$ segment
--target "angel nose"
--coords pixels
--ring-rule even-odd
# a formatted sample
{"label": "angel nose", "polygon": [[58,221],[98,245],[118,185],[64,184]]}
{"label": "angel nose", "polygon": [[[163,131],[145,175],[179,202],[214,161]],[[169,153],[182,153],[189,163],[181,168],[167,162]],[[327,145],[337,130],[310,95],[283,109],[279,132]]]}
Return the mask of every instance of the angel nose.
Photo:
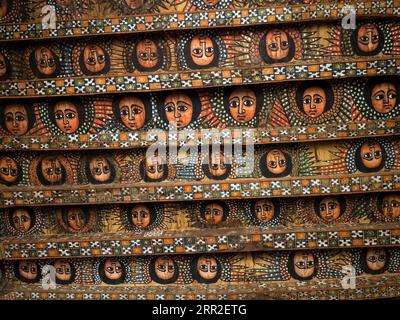
{"label": "angel nose", "polygon": [[180,118],[181,116],[180,112],[176,109],[174,111],[174,117],[176,118]]}

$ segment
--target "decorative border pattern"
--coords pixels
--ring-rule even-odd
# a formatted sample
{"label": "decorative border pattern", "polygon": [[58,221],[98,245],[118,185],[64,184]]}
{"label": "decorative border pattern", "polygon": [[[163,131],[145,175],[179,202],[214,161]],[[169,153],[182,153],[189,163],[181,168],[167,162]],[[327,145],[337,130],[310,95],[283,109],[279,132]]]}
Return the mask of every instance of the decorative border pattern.
{"label": "decorative border pattern", "polygon": [[0,296],[0,300],[233,300],[262,299],[331,300],[351,300],[385,298],[396,297],[400,296],[400,290],[399,273],[394,275],[358,277],[357,281],[362,284],[353,290],[345,290],[341,288],[340,281],[307,281],[307,287],[301,287],[286,283],[274,282],[255,284],[243,283],[237,284],[209,285],[205,288],[194,287],[189,285],[178,285],[172,294],[170,286],[143,287],[111,286],[81,286],[73,288],[66,287],[51,291],[42,289],[40,285],[18,285],[6,287]]}
{"label": "decorative border pattern", "polygon": [[319,79],[337,79],[351,77],[360,77],[382,75],[393,75],[400,74],[400,59],[387,59],[346,60],[337,62],[311,63],[307,64],[274,66],[239,69],[228,69],[201,71],[185,71],[172,73],[168,72],[154,75],[150,74],[145,74],[138,76],[103,76],[79,78],[64,78],[49,80],[23,80],[15,82],[10,81],[0,82],[0,94],[3,98],[12,97],[45,97],[67,95],[84,95],[123,92],[143,92],[174,89],[198,88],[257,83],[269,83],[298,80]]}
{"label": "decorative border pattern", "polygon": [[400,12],[398,0],[376,1],[366,1],[350,3],[337,3],[314,4],[291,5],[261,8],[232,9],[178,13],[148,14],[115,18],[64,21],[58,22],[55,29],[43,29],[41,23],[4,24],[0,26],[0,41],[27,40],[49,38],[53,39],[58,38],[98,35],[133,33],[156,31],[210,28],[260,25],[296,22],[336,20],[341,19],[345,14],[342,10],[346,4],[351,4],[355,6],[357,16],[380,17],[397,16]]}
{"label": "decorative border pattern", "polygon": [[229,252],[245,252],[265,250],[354,248],[366,246],[371,247],[393,246],[400,245],[400,227],[395,224],[382,224],[380,225],[354,226],[350,227],[344,226],[339,226],[328,228],[306,228],[294,230],[257,231],[243,230],[228,230],[208,236],[190,236],[184,235],[166,236],[162,234],[143,238],[113,235],[112,239],[108,236],[73,239],[73,237],[54,237],[50,239],[40,238],[33,240],[21,240],[10,238],[0,239],[0,259],[6,260],[67,258],[111,256],[127,256],[165,254],[183,254]]}
{"label": "decorative border pattern", "polygon": [[[240,138],[231,140],[233,144],[242,144],[245,137],[248,131],[252,131],[253,137],[252,142],[255,144],[266,144],[288,142],[299,142],[320,141],[369,137],[388,136],[400,134],[400,120],[376,120],[359,123],[335,124],[324,124],[304,127],[276,128],[270,128],[244,129]],[[148,132],[144,131],[138,132],[105,133],[93,134],[77,134],[54,136],[0,136],[0,151],[25,150],[33,150],[37,151],[52,150],[76,150],[99,149],[122,149],[143,148],[148,147],[156,142]],[[187,146],[199,146],[203,144],[201,140],[201,134],[199,131],[194,143],[189,142]],[[174,137],[171,136],[167,143],[173,146]]]}
{"label": "decorative border pattern", "polygon": [[318,176],[299,178],[285,178],[279,181],[274,181],[270,179],[245,179],[233,182],[180,183],[180,185],[171,185],[171,183],[158,183],[154,186],[141,183],[121,186],[103,187],[85,187],[73,186],[55,189],[48,187],[39,188],[33,187],[15,190],[0,190],[0,207],[9,207],[29,205],[97,204],[139,202],[154,201],[187,201],[209,199],[236,199],[262,197],[286,197],[316,195],[362,193],[371,192],[400,190],[400,172],[378,174],[350,175],[343,177],[330,177]]}

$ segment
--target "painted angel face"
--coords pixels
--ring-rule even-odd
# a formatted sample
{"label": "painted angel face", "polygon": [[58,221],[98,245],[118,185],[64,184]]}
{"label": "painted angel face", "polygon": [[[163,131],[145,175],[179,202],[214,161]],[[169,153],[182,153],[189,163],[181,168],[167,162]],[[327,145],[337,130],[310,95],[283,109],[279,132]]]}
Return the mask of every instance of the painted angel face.
{"label": "painted angel face", "polygon": [[375,85],[372,89],[371,93],[371,97],[372,105],[375,110],[380,113],[389,113],[395,108],[397,101],[398,94],[395,85],[391,83],[387,82],[383,82]]}
{"label": "painted angel face", "polygon": [[161,157],[157,156],[152,156],[154,157],[147,157],[145,160],[145,169],[146,175],[149,179],[153,180],[157,180],[162,178],[164,174],[164,166],[165,162]]}
{"label": "painted angel face", "polygon": [[385,267],[387,259],[387,255],[385,249],[381,249],[369,248],[366,254],[366,263],[369,269],[374,271],[378,271],[383,269]]}
{"label": "painted angel face", "polygon": [[281,174],[286,170],[287,166],[287,160],[285,154],[281,151],[277,149],[273,149],[267,153],[266,160],[266,164],[267,168],[272,174],[277,175]]}
{"label": "painted angel face", "polygon": [[77,106],[73,103],[68,101],[60,101],[55,104],[54,107],[55,121],[58,128],[63,132],[69,134],[73,134],[78,130],[80,122]]}
{"label": "painted angel face", "polygon": [[149,226],[151,219],[151,215],[150,211],[148,207],[144,205],[135,205],[132,209],[132,220],[133,224],[139,228],[144,228],[148,226]]}
{"label": "painted angel face", "polygon": [[369,169],[373,169],[377,168],[382,164],[383,158],[383,154],[381,145],[375,142],[365,142],[361,147],[360,151],[361,153],[361,159],[362,163],[365,167]]}
{"label": "painted angel face", "polygon": [[55,261],[54,265],[56,273],[56,279],[62,281],[70,281],[72,278],[72,268],[69,262],[62,259],[59,259]]}
{"label": "painted angel face", "polygon": [[39,273],[39,267],[37,263],[33,261],[25,260],[24,261],[20,261],[18,269],[19,274],[26,279],[31,280],[33,280],[37,278]]}
{"label": "painted angel face", "polygon": [[303,94],[303,105],[304,113],[311,117],[317,117],[321,115],[324,111],[326,106],[326,94],[323,88],[317,87],[310,87],[305,90]]}
{"label": "painted angel face", "polygon": [[139,41],[136,47],[136,58],[137,60],[143,68],[154,68],[158,63],[160,58],[159,53],[157,45],[154,40],[148,39],[144,39],[140,41]]}
{"label": "painted angel face", "polygon": [[104,268],[104,273],[107,279],[108,278],[110,280],[117,280],[121,279],[122,276],[123,278],[123,269],[121,264],[118,260],[114,259],[108,259],[105,261]]}
{"label": "painted angel face", "polygon": [[13,211],[11,216],[14,229],[20,232],[25,233],[29,231],[31,229],[32,225],[32,219],[30,214],[27,210],[21,209],[17,209]]}
{"label": "painted angel face", "polygon": [[136,130],[140,129],[144,126],[146,117],[146,113],[145,106],[141,99],[134,96],[128,96],[121,99],[118,106],[122,123],[130,130]]}
{"label": "painted angel face", "polygon": [[257,201],[254,206],[256,218],[264,223],[269,221],[274,217],[275,211],[275,206],[271,200],[266,199],[262,199]]}
{"label": "painted angel face", "polygon": [[77,207],[72,207],[67,209],[66,214],[66,218],[68,226],[74,231],[80,231],[86,226],[87,222],[87,217],[83,210],[81,208]]}
{"label": "painted angel face", "polygon": [[294,271],[298,277],[306,279],[307,278],[308,278],[314,274],[315,270],[315,258],[312,253],[306,252],[296,252],[293,259],[294,259]]}
{"label": "painted angel face", "polygon": [[184,128],[190,124],[193,116],[193,103],[189,96],[185,94],[181,93],[173,93],[166,98],[164,102],[164,106],[167,119],[170,124],[178,128]]}
{"label": "painted angel face", "polygon": [[357,35],[357,45],[359,49],[363,52],[368,53],[372,52],[378,48],[380,40],[379,31],[377,27],[375,25],[371,24],[365,24],[359,28]]}
{"label": "painted angel face", "polygon": [[201,34],[193,37],[190,43],[190,51],[193,62],[197,65],[202,67],[210,65],[213,61],[215,57],[215,50],[213,42],[210,37],[206,35]]}
{"label": "painted angel face", "polygon": [[126,4],[130,9],[135,10],[141,8],[144,4],[144,0],[124,0]]}
{"label": "painted angel face", "polygon": [[57,69],[57,66],[58,58],[53,51],[45,47],[39,47],[34,52],[37,69],[41,74],[47,76],[54,75]]}
{"label": "painted angel face", "polygon": [[12,134],[18,136],[23,135],[27,133],[29,129],[28,112],[25,106],[18,104],[9,104],[4,109],[4,113],[6,129]]}
{"label": "painted angel face", "polygon": [[388,194],[390,195],[386,195],[383,197],[382,206],[383,214],[388,217],[393,218],[395,218],[400,217],[400,195],[398,194]]}
{"label": "painted angel face", "polygon": [[109,161],[106,157],[102,156],[91,158],[89,163],[90,173],[92,178],[99,182],[104,182],[108,181],[111,177],[112,174],[111,165]]}
{"label": "painted angel face", "polygon": [[43,158],[40,168],[44,179],[49,183],[52,184],[56,184],[61,182],[63,178],[63,166],[60,161],[57,157],[49,156],[44,158]]}
{"label": "painted angel face", "polygon": [[83,60],[85,68],[90,72],[96,74],[100,73],[105,69],[107,61],[105,50],[99,46],[91,44],[86,46],[83,50]]}
{"label": "painted angel face", "polygon": [[7,156],[5,156],[0,158],[0,179],[5,182],[10,184],[15,182],[18,178],[18,173],[19,175],[17,162],[13,159]]}
{"label": "painted angel face", "polygon": [[244,123],[248,122],[254,118],[256,111],[256,96],[253,90],[246,88],[237,88],[230,94],[228,100],[230,113],[233,118],[240,123]]}
{"label": "painted angel face", "polygon": [[319,205],[319,213],[322,218],[327,221],[333,221],[337,219],[340,216],[341,212],[340,202],[336,199],[333,197],[327,197],[323,199],[322,200]]}
{"label": "painted angel face", "polygon": [[205,221],[209,224],[212,225],[216,225],[220,223],[221,222],[224,215],[223,207],[220,204],[216,203],[210,203],[205,206],[204,217]]}
{"label": "painted angel face", "polygon": [[2,18],[6,16],[8,12],[8,4],[7,0],[0,0],[0,18]]}
{"label": "painted angel face", "polygon": [[225,174],[227,170],[227,166],[225,163],[225,157],[223,152],[215,153],[217,152],[211,152],[209,165],[208,163],[210,173],[215,177],[219,177]]}
{"label": "painted angel face", "polygon": [[198,275],[202,278],[208,280],[215,279],[218,273],[218,266],[217,262],[215,258],[210,256],[200,256],[198,260],[197,259],[197,264],[196,266]]}
{"label": "painted angel face", "polygon": [[172,259],[168,257],[164,256],[160,257],[155,260],[155,272],[158,278],[164,280],[168,280],[172,279],[175,275],[176,272],[174,263]]}
{"label": "painted angel face", "polygon": [[[7,65],[6,58],[1,52],[0,55],[0,77],[4,76],[7,72],[8,71],[7,69]],[[1,12],[1,6],[0,8],[0,14]]]}
{"label": "painted angel face", "polygon": [[289,41],[287,33],[279,29],[275,29],[270,31],[266,35],[266,52],[269,58],[275,60],[280,60],[288,57],[289,53]]}

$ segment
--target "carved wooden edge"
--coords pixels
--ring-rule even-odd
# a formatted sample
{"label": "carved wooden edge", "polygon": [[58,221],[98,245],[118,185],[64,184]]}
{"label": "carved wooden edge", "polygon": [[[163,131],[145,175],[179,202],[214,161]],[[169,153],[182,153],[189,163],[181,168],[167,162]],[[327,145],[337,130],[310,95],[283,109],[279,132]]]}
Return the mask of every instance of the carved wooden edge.
{"label": "carved wooden edge", "polygon": [[0,300],[120,300],[235,300],[258,299],[309,300],[352,300],[400,297],[400,279],[399,274],[389,275],[369,276],[357,277],[357,283],[362,283],[354,289],[343,289],[339,280],[331,281],[307,281],[305,285],[301,286],[287,282],[251,283],[226,284],[222,285],[209,284],[203,287],[190,285],[164,285],[140,287],[130,286],[90,286],[86,285],[78,286],[65,286],[59,287],[55,290],[45,290],[39,285],[14,285],[6,284],[5,288],[0,292]]}
{"label": "carved wooden edge", "polygon": [[130,203],[152,201],[181,201],[227,199],[248,199],[262,197],[287,197],[320,195],[347,194],[393,191],[400,190],[400,172],[396,171],[391,173],[369,174],[349,174],[344,177],[334,176],[293,177],[277,180],[265,179],[239,179],[229,182],[219,182],[215,181],[205,182],[180,182],[178,186],[172,182],[162,182],[155,185],[146,183],[100,186],[69,186],[53,188],[49,187],[29,187],[12,189],[4,188],[0,191],[0,208],[29,205],[34,206],[73,204],[95,204]]}
{"label": "carved wooden edge", "polygon": [[399,75],[400,59],[394,56],[390,58],[370,58],[357,60],[347,59],[314,63],[282,64],[263,67],[209,70],[201,71],[162,72],[157,74],[151,74],[119,76],[68,77],[43,80],[0,81],[0,95],[1,99],[45,97],[58,96],[88,95],[125,92],[141,92],[158,91],[191,88],[225,87],[223,86],[263,83],[276,83],[300,80],[331,79],[339,79],[353,77],[359,77],[383,75]]}
{"label": "carved wooden edge", "polygon": [[63,258],[87,258],[113,256],[141,256],[163,254],[183,254],[239,252],[316,249],[341,249],[346,248],[400,246],[400,227],[397,223],[377,224],[362,225],[339,225],[317,228],[315,226],[291,229],[287,228],[265,230],[246,228],[230,230],[205,230],[194,235],[183,235],[178,232],[162,233],[152,236],[136,236],[109,234],[92,234],[84,235],[78,238],[73,235],[65,235],[62,239],[40,236],[33,239],[18,239],[11,237],[0,238],[0,259],[6,260],[48,259]]}
{"label": "carved wooden edge", "polygon": [[67,38],[85,36],[136,33],[155,31],[200,29],[205,28],[236,27],[299,22],[312,22],[332,20],[340,20],[348,13],[343,10],[348,4],[353,5],[357,17],[397,17],[399,13],[400,0],[388,1],[366,1],[337,2],[316,4],[279,5],[271,7],[223,9],[219,10],[208,10],[193,12],[170,12],[159,14],[146,14],[100,19],[78,20],[63,21],[56,23],[56,29],[43,29],[42,23],[14,23],[0,24],[0,42],[25,40]]}
{"label": "carved wooden edge", "polygon": [[[240,131],[241,135],[235,135],[235,131],[229,132],[233,139],[231,144],[253,144],[257,145],[281,143],[306,142],[313,141],[326,141],[343,140],[357,138],[367,138],[383,136],[394,136],[400,134],[400,120],[396,119],[392,120],[375,120],[366,122],[352,123],[325,124],[305,126],[258,128],[245,128]],[[153,145],[156,141],[155,137],[150,132],[142,131],[136,132],[105,133],[93,134],[77,134],[53,136],[0,136],[0,151],[32,150],[37,151],[62,150],[69,150],[128,149],[145,148]],[[196,137],[188,141],[185,145],[189,147],[204,145],[201,132],[197,130]],[[171,137],[166,140],[167,145],[174,146],[178,145],[175,138]],[[252,136],[250,141],[245,136],[248,132],[252,132]],[[226,131],[226,129],[211,129],[215,132],[221,132]],[[180,132],[176,132],[178,136]]]}

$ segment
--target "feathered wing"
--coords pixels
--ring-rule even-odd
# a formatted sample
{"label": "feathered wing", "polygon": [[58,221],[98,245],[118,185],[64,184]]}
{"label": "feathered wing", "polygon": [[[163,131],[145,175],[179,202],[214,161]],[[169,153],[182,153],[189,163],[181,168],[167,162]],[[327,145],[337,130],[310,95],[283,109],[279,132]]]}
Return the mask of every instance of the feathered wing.
{"label": "feathered wing", "polygon": [[279,100],[280,99],[276,99],[271,109],[267,119],[267,128],[268,126],[275,127],[289,127],[290,125],[288,118],[285,111],[282,106],[282,105]]}
{"label": "feathered wing", "polygon": [[252,257],[253,261],[253,266],[247,270],[247,281],[251,282],[270,281],[288,280],[289,276],[283,275],[281,271],[281,258],[282,258],[280,253],[270,253],[264,252],[262,253],[254,253]]}
{"label": "feathered wing", "polygon": [[289,31],[296,43],[296,38],[299,38],[299,45],[295,47],[298,52],[296,52],[297,59],[308,60],[316,60],[321,58],[323,53],[322,48],[320,42],[319,44],[320,37],[316,35],[318,33],[315,31],[308,31],[303,27],[299,33],[296,29],[294,32]]}
{"label": "feathered wing", "polygon": [[396,23],[394,23],[389,27],[392,38],[392,47],[391,54],[394,55],[399,55],[400,53],[400,24]]}
{"label": "feathered wing", "polygon": [[352,252],[348,250],[330,250],[326,251],[319,251],[315,253],[318,259],[319,265],[317,275],[318,278],[326,279],[327,278],[340,278],[344,275],[342,271],[344,266],[352,266]]}
{"label": "feathered wing", "polygon": [[232,44],[229,48],[229,52],[231,53],[227,59],[227,63],[232,64],[236,66],[247,65],[251,65],[256,66],[262,64],[262,59],[258,52],[253,50],[257,49],[253,45],[256,40],[255,38],[260,38],[262,35],[254,31],[246,31],[234,37]]}
{"label": "feathered wing", "polygon": [[338,56],[342,56],[343,54],[341,46],[341,38],[343,30],[339,25],[333,25],[328,32],[329,38],[324,39],[330,44],[322,49],[325,55],[333,57]]}
{"label": "feathered wing", "polygon": [[307,198],[292,199],[282,200],[281,205],[281,209],[283,212],[282,224],[289,227],[305,226],[314,224],[313,218],[315,215],[312,209],[313,207],[311,202],[314,198],[305,197]]}
{"label": "feathered wing", "polygon": [[222,269],[228,272],[222,272],[221,280],[227,282],[242,282],[246,281],[246,271],[248,267],[246,263],[250,255],[245,253],[242,253],[234,255],[233,254],[223,255],[216,256],[216,259],[222,264]]}
{"label": "feathered wing", "polygon": [[356,198],[353,198],[352,209],[352,210],[349,215],[349,219],[350,221],[354,221],[361,224],[365,224],[369,223],[374,219],[373,217],[373,213],[370,208],[369,202],[367,201],[365,197],[360,197]]}
{"label": "feathered wing", "polygon": [[115,156],[115,161],[118,165],[120,173],[120,181],[124,183],[129,183],[133,181],[135,182],[138,181],[139,177],[138,166],[135,162],[130,156],[129,154],[125,153],[116,153]]}
{"label": "feathered wing", "polygon": [[316,161],[315,150],[313,150],[312,145],[310,146],[301,146],[296,149],[296,156],[298,157],[297,161],[298,165],[298,174],[296,175],[303,176],[311,176],[315,175],[318,171],[318,166],[317,168]]}
{"label": "feathered wing", "polygon": [[121,206],[113,205],[109,205],[111,206],[101,207],[97,209],[97,213],[101,216],[98,223],[101,230],[106,233],[113,232],[117,232],[117,233],[121,232],[126,231],[126,228],[123,221],[122,216],[124,213]]}
{"label": "feathered wing", "polygon": [[45,126],[42,121],[40,116],[39,103],[34,103],[33,108],[34,115],[35,119],[35,123],[31,130],[29,130],[28,135],[37,135],[35,136],[44,135],[49,135],[51,134],[47,128]]}
{"label": "feathered wing", "polygon": [[220,36],[221,39],[226,49],[226,56],[224,64],[223,62],[223,67],[232,67],[236,64],[234,62],[235,52],[236,43],[239,37],[236,33],[228,31]]}
{"label": "feathered wing", "polygon": [[92,124],[92,125],[89,130],[90,133],[94,133],[98,132],[98,131],[112,121],[112,116],[113,112],[112,107],[112,99],[108,98],[102,98],[98,97],[93,99],[94,111],[94,118]]}
{"label": "feathered wing", "polygon": [[361,112],[357,106],[357,105],[353,99],[354,98],[350,97],[351,110],[352,114],[352,121],[355,122],[361,122],[365,121],[365,117]]}
{"label": "feathered wing", "polygon": [[126,56],[125,47],[125,42],[128,40],[114,39],[110,44],[111,49],[110,62],[111,67],[110,69],[110,73],[114,73],[119,74],[126,72],[126,69],[124,64],[124,60]]}
{"label": "feathered wing", "polygon": [[400,141],[398,140],[391,140],[393,146],[394,154],[394,162],[392,166],[389,168],[392,170],[400,170]]}
{"label": "feathered wing", "polygon": [[325,175],[349,174],[346,164],[346,157],[350,144],[346,142],[344,142],[340,145],[335,146],[335,150],[330,152],[333,158],[330,160],[314,164],[318,167],[316,174]]}

